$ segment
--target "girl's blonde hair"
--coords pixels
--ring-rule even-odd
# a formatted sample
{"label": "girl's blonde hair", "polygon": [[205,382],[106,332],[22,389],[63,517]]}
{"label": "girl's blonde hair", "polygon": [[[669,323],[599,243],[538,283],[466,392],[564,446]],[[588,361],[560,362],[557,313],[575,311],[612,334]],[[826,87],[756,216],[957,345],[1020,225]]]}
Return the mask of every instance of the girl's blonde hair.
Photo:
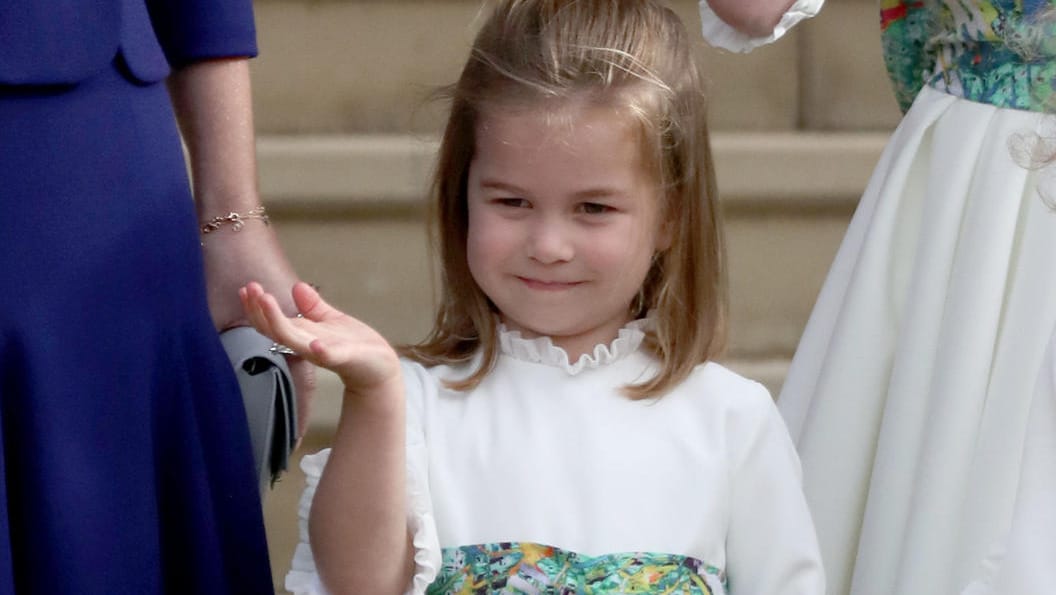
{"label": "girl's blonde hair", "polygon": [[726,313],[724,253],[707,125],[703,84],[687,30],[674,12],[654,0],[499,0],[479,32],[458,82],[446,90],[452,105],[442,140],[433,182],[433,232],[441,257],[441,301],[431,333],[422,343],[401,348],[402,354],[426,365],[465,363],[481,352],[480,366],[467,378],[447,383],[454,390],[467,390],[477,386],[498,360],[496,310],[472,278],[467,261],[467,175],[474,155],[477,126],[485,110],[559,107],[574,99],[617,108],[636,120],[646,166],[652,169],[662,188],[662,218],[671,233],[671,247],[656,256],[630,312],[634,319],[650,312],[654,320],[644,344],[660,361],[660,371],[651,379],[624,388],[630,398],[658,397],[684,380],[696,365],[718,354],[724,344]]}

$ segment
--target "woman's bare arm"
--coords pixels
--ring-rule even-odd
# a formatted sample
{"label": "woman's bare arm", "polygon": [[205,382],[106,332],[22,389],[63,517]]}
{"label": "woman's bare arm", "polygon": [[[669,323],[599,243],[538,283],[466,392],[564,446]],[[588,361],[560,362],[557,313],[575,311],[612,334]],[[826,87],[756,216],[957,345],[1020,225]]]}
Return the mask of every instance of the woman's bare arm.
{"label": "woman's bare arm", "polygon": [[[244,58],[227,58],[194,63],[175,70],[169,80],[169,91],[184,140],[188,148],[195,201],[199,222],[234,212],[244,214],[261,204],[258,188],[250,79],[248,60]],[[213,321],[218,330],[247,324],[238,295],[239,288],[251,281],[257,281],[280,298],[283,311],[292,314],[297,312],[289,293],[298,278],[280,246],[274,228],[251,219],[236,233],[228,225],[202,238],[208,302]],[[303,435],[309,416],[309,404],[315,388],[314,368],[306,362],[291,357],[290,364],[298,395],[298,436]]]}

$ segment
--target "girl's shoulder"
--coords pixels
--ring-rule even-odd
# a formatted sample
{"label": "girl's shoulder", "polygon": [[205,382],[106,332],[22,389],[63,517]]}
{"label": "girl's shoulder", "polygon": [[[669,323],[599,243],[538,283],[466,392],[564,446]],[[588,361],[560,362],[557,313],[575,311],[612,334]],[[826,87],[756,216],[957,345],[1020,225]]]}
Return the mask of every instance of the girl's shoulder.
{"label": "girl's shoulder", "polygon": [[406,357],[400,357],[400,363],[405,384],[413,383],[426,388],[431,385],[440,385],[441,379],[460,380],[466,378],[474,372],[479,364],[479,354],[471,359],[459,364],[425,364]]}
{"label": "girl's shoulder", "polygon": [[784,421],[769,390],[759,382],[747,378],[717,363],[709,362],[698,366],[684,384],[688,395],[694,399],[702,423],[707,424],[709,430],[721,436],[732,460],[741,462],[761,444],[769,444],[784,453],[781,460],[787,460],[798,466],[795,456],[795,450]]}
{"label": "girl's shoulder", "polygon": [[760,399],[772,400],[768,389],[761,383],[746,377],[719,363],[712,361],[708,361],[696,366],[683,384],[688,385],[698,390],[706,390],[729,396],[733,398]]}
{"label": "girl's shoulder", "polygon": [[439,397],[446,395],[450,396],[451,390],[445,387],[447,383],[461,381],[472,375],[480,365],[480,354],[471,359],[457,364],[425,364],[406,357],[401,357],[400,361],[407,405],[411,411],[420,410],[426,407],[425,403],[437,402]]}
{"label": "girl's shoulder", "polygon": [[723,411],[746,414],[753,416],[766,416],[776,412],[774,401],[768,389],[760,382],[747,378],[717,362],[709,361],[697,366],[682,384],[672,391],[671,396],[692,399],[702,407],[713,413]]}

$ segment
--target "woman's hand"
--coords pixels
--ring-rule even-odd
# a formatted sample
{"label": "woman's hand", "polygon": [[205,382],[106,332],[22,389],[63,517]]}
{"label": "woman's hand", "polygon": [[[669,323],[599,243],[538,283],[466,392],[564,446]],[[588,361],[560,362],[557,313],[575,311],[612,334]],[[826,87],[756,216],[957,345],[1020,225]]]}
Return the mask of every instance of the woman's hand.
{"label": "woman's hand", "polygon": [[[272,229],[262,222],[251,220],[238,232],[225,228],[203,236],[203,252],[207,284],[208,305],[214,324],[219,331],[250,324],[239,298],[239,289],[252,280],[258,280],[265,287],[284,297],[284,303],[280,303],[281,310],[292,315],[298,311],[288,290],[299,281],[282,251]],[[297,437],[302,437],[308,428],[311,404],[316,388],[316,372],[313,364],[299,357],[286,356],[297,395]]]}
{"label": "woman's hand", "polygon": [[395,351],[383,337],[366,324],[334,308],[323,300],[312,286],[302,282],[292,286],[292,299],[302,317],[290,317],[284,314],[275,297],[263,289],[259,283],[251,282],[239,291],[244,310],[250,322],[259,332],[288,347],[306,360],[335,372],[343,381],[347,393],[368,400],[371,396],[387,394],[387,390],[400,382],[400,370],[398,357]]}

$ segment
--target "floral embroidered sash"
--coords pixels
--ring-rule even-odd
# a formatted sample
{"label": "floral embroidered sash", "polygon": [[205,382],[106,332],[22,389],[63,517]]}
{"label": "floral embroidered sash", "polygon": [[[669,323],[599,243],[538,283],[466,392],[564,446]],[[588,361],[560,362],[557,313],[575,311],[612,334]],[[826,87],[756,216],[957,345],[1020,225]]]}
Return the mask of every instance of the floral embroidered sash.
{"label": "floral embroidered sash", "polygon": [[429,595],[461,595],[498,593],[524,595],[595,595],[638,594],[720,595],[725,593],[725,576],[722,571],[694,558],[676,555],[640,552],[587,556],[549,546],[530,543],[494,543],[443,549],[442,565],[438,577],[428,589]]}

